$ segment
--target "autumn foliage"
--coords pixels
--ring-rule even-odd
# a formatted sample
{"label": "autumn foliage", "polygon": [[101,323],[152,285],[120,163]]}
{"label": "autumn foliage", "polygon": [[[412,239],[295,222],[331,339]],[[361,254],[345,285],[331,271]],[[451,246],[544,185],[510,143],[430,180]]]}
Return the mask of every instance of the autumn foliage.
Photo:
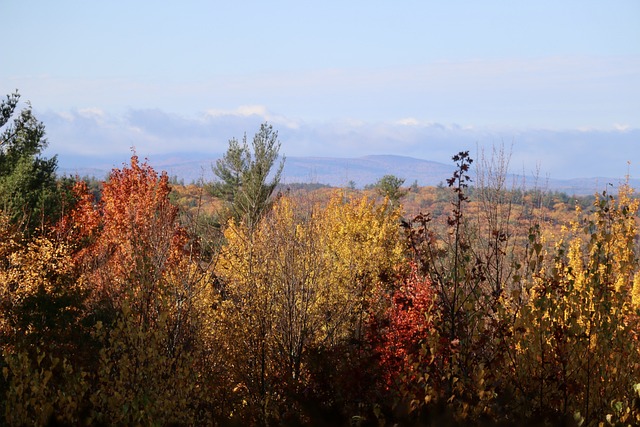
{"label": "autumn foliage", "polygon": [[[112,171],[96,199],[83,181],[76,181],[71,202],[58,222],[35,235],[25,232],[0,210],[0,412],[3,425],[91,424],[113,425],[637,425],[640,421],[640,348],[638,342],[640,295],[637,212],[638,202],[630,188],[622,185],[615,196],[602,192],[591,205],[560,214],[533,202],[533,193],[510,192],[486,180],[483,188],[473,188],[468,152],[454,157],[457,169],[447,188],[424,190],[433,193],[433,211],[405,218],[401,205],[372,193],[336,189],[280,194],[271,199],[260,216],[248,221],[239,216],[211,227],[203,227],[196,215],[216,208],[194,208],[170,187],[168,178],[133,156],[129,165]],[[191,209],[186,216],[171,200]],[[403,197],[419,197],[412,190]]]}
{"label": "autumn foliage", "polygon": [[413,384],[418,385],[416,367],[415,362],[419,360],[421,353],[434,344],[435,330],[436,303],[434,289],[429,280],[422,276],[415,265],[410,265],[410,273],[406,279],[401,282],[393,294],[390,303],[382,317],[382,324],[371,323],[369,340],[375,344],[374,348],[379,358],[379,363],[382,370],[382,380],[385,390],[389,392]]}

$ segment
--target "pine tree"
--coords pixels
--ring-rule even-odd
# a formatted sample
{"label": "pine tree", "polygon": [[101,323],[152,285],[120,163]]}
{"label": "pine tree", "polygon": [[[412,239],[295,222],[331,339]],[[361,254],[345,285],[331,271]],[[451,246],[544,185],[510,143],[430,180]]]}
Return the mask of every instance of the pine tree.
{"label": "pine tree", "polygon": [[57,214],[59,197],[55,174],[57,166],[57,158],[46,159],[40,156],[47,146],[44,124],[36,119],[29,103],[16,115],[20,94],[16,91],[0,103],[0,208],[9,218],[11,223],[21,226],[30,236],[38,227],[42,228],[46,223],[52,223]]}
{"label": "pine tree", "polygon": [[238,221],[244,221],[249,229],[253,230],[269,205],[271,196],[279,182],[284,165],[284,157],[271,175],[272,169],[278,157],[280,146],[277,133],[272,126],[264,123],[254,137],[250,148],[248,144],[246,133],[241,142],[234,138],[229,141],[229,147],[223,158],[218,160],[212,169],[218,180],[212,184],[210,188],[213,195],[223,198],[227,203],[227,217],[232,217]]}

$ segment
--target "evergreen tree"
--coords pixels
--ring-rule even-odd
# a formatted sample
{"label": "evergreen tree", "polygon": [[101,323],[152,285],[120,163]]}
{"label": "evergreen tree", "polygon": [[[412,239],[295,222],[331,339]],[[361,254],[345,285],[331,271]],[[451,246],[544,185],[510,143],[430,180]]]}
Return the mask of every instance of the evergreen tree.
{"label": "evergreen tree", "polygon": [[388,198],[392,206],[398,206],[399,200],[407,194],[408,190],[402,189],[405,179],[400,178],[393,175],[388,174],[379,179],[374,186],[378,194],[384,197]]}
{"label": "evergreen tree", "polygon": [[271,196],[279,182],[284,165],[284,158],[282,158],[275,172],[271,174],[272,169],[278,157],[280,146],[277,133],[270,124],[264,123],[254,137],[250,148],[245,134],[241,143],[235,137],[229,141],[229,147],[223,158],[218,160],[212,170],[218,179],[210,187],[212,194],[225,200],[229,206],[227,216],[243,222],[252,231],[270,203]]}
{"label": "evergreen tree", "polygon": [[58,191],[55,173],[57,166],[57,158],[46,159],[40,155],[47,146],[44,124],[36,119],[29,103],[18,114],[17,109],[20,96],[17,91],[0,102],[0,208],[14,225],[18,225],[30,234],[43,225],[52,221],[59,209],[58,202]]}

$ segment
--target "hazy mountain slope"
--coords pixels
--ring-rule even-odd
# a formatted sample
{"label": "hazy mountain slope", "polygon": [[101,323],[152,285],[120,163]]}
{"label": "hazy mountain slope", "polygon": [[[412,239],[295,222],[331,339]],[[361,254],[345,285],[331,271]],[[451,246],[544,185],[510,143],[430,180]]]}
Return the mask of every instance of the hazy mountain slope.
{"label": "hazy mountain slope", "polygon": [[400,156],[390,156],[379,155],[356,158],[337,158],[297,157],[287,158],[283,175],[283,182],[310,182],[340,186],[347,186],[351,180],[359,187],[373,183],[386,174],[392,174],[404,179],[407,186],[417,180],[419,185],[437,185],[451,175],[454,167],[435,162]]}
{"label": "hazy mountain slope", "polygon": [[[303,157],[287,157],[282,177],[283,184],[299,182],[325,184],[341,187],[348,186],[352,180],[358,188],[374,183],[384,175],[391,174],[405,179],[405,185],[410,185],[415,181],[421,186],[431,186],[446,182],[453,172],[455,166],[436,162],[408,157],[391,155],[373,155],[357,158]],[[183,153],[151,157],[149,163],[158,170],[165,170],[170,175],[189,183],[203,179],[208,182],[214,178],[210,166],[216,162],[216,157],[194,153]],[[549,190],[565,192],[569,194],[584,195],[600,192],[612,184],[617,187],[622,178],[611,178],[599,177],[562,180],[526,177],[524,181],[528,188],[536,187]],[[121,167],[122,163],[97,159],[74,159],[74,166],[61,161],[60,174],[86,176],[105,177],[112,167]],[[630,182],[636,188],[640,188],[640,180],[635,179]],[[516,178],[517,183],[523,181]]]}

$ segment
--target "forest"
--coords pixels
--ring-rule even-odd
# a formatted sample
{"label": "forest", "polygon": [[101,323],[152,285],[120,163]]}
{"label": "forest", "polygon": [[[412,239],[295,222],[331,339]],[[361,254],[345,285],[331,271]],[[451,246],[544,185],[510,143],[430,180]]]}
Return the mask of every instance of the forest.
{"label": "forest", "polygon": [[386,176],[366,189],[279,184],[284,158],[276,130],[263,123],[252,139],[230,140],[227,153],[212,166],[216,181],[180,186],[136,156],[102,180],[56,176],[56,157],[44,159],[45,129],[28,106],[18,112],[18,93],[7,96],[0,110],[0,425],[323,425],[327,426],[448,425],[624,426],[640,424],[640,261],[638,257],[638,198],[628,184],[579,198],[508,182],[508,154],[498,147],[473,159],[466,150],[451,157],[456,171],[441,187],[405,186],[401,178]]}

